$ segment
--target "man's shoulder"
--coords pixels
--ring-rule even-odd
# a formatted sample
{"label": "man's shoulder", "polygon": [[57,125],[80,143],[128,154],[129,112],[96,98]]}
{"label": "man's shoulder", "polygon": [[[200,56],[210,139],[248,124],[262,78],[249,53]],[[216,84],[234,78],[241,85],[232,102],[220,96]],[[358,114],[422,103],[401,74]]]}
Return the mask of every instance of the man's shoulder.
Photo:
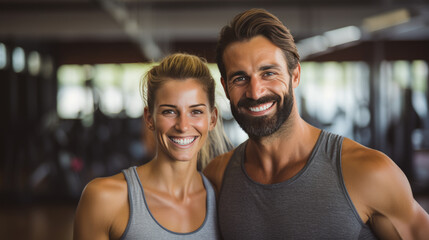
{"label": "man's shoulder", "polygon": [[234,149],[229,152],[220,155],[216,157],[212,160],[210,162],[205,168],[203,171],[204,175],[214,184],[217,192],[219,192],[225,170],[233,154],[235,149]]}
{"label": "man's shoulder", "polygon": [[350,197],[352,201],[363,220],[370,218],[372,228],[379,234],[386,236],[397,236],[398,231],[403,238],[410,239],[417,235],[424,236],[428,236],[425,232],[429,223],[429,216],[414,199],[412,193],[410,185],[407,178],[400,168],[387,156],[379,151],[365,147],[349,139],[345,139],[343,144],[342,161],[343,178]]}
{"label": "man's shoulder", "polygon": [[226,163],[229,161],[232,156],[233,152],[234,154],[235,149],[232,150],[226,153],[219,155],[214,158],[212,158],[214,159],[210,162],[217,165]]}
{"label": "man's shoulder", "polygon": [[344,180],[351,195],[359,196],[360,201],[364,201],[366,206],[370,206],[374,209],[376,205],[384,204],[395,198],[396,192],[403,192],[398,190],[401,188],[405,191],[409,188],[407,178],[398,166],[385,154],[377,150],[369,148],[349,139],[345,138],[343,145],[342,158],[342,168]]}
{"label": "man's shoulder", "polygon": [[342,165],[351,165],[356,166],[356,171],[361,169],[365,172],[370,173],[376,171],[380,171],[394,165],[393,161],[386,155],[380,151],[366,147],[348,138],[344,138],[342,150]]}

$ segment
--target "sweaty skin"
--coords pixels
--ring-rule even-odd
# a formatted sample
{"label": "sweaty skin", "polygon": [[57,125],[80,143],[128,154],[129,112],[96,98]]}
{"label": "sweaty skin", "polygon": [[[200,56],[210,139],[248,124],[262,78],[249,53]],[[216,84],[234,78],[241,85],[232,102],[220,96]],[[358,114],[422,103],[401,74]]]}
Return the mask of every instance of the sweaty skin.
{"label": "sweaty skin", "polygon": [[[358,213],[364,223],[369,223],[378,236],[383,239],[426,239],[429,235],[429,216],[414,199],[407,178],[395,163],[383,153],[363,146],[345,137],[341,155],[343,176],[347,190]],[[226,93],[233,107],[237,107],[237,103],[243,98],[257,99],[269,94],[280,95],[283,99],[287,91],[288,84],[295,88],[299,85],[301,69],[299,65],[294,70],[292,76],[288,76],[286,60],[280,49],[263,36],[257,36],[248,40],[232,43],[226,47],[223,57],[226,69],[227,79],[221,79]],[[291,178],[304,167],[321,131],[307,123],[300,117],[294,100],[294,106],[289,117],[280,129],[270,136],[259,138],[249,138],[246,149],[245,169],[248,174],[254,181],[266,184],[271,184],[281,182]],[[204,170],[205,175],[214,183],[215,189],[219,193],[222,183],[223,174],[233,152],[229,152],[214,159]],[[255,112],[251,109],[237,108],[239,112],[253,116],[273,116],[278,108],[276,102],[273,106],[261,112]]]}

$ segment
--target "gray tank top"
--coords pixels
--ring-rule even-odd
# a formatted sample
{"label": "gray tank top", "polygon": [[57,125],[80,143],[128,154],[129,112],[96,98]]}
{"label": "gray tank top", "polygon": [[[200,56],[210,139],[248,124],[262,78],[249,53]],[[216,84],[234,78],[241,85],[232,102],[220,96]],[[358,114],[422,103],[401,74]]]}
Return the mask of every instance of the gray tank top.
{"label": "gray tank top", "polygon": [[153,216],[147,206],[145,198],[144,191],[136,170],[136,167],[131,167],[122,171],[126,179],[128,186],[128,190],[130,209],[130,215],[126,229],[121,238],[123,240],[164,239],[219,239],[219,233],[217,221],[216,203],[214,190],[208,179],[202,174],[203,182],[207,193],[206,204],[206,214],[205,219],[201,226],[195,231],[187,233],[177,233],[164,228]]}
{"label": "gray tank top", "polygon": [[244,165],[246,142],[238,146],[229,162],[225,171],[219,198],[218,212],[221,234],[224,239],[318,239],[377,239],[368,226],[363,223],[348,194],[343,180],[341,168],[341,152],[343,137],[322,131],[310,157],[304,168],[300,172],[290,179],[280,183],[266,185],[255,182],[247,175]]}

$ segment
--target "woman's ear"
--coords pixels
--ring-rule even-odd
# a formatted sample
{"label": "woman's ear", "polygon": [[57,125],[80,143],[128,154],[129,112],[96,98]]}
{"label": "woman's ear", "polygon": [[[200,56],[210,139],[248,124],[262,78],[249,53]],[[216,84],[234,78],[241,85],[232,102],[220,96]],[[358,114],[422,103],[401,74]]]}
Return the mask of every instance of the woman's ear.
{"label": "woman's ear", "polygon": [[211,113],[210,120],[210,127],[209,129],[210,131],[214,129],[216,125],[218,117],[218,109],[215,107],[214,107]]}
{"label": "woman's ear", "polygon": [[152,115],[149,110],[148,107],[145,107],[144,110],[144,118],[145,124],[149,130],[153,131],[155,130],[154,123]]}

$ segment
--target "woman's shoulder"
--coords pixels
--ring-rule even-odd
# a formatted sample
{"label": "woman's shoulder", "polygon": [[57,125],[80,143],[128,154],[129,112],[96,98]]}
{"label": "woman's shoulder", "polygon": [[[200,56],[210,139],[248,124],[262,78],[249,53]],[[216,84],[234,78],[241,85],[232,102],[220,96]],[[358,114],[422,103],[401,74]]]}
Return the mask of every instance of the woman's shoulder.
{"label": "woman's shoulder", "polygon": [[81,201],[85,200],[92,204],[91,205],[99,206],[108,205],[113,208],[112,204],[121,203],[127,199],[127,183],[123,174],[120,173],[112,176],[96,178],[89,182],[84,189],[82,194]]}
{"label": "woman's shoulder", "polygon": [[85,188],[84,192],[90,191],[88,192],[99,194],[104,194],[104,195],[112,193],[117,193],[117,191],[121,191],[126,190],[127,184],[124,176],[121,172],[117,174],[112,176],[106,177],[102,177],[96,178],[89,182]]}
{"label": "woman's shoulder", "polygon": [[74,233],[77,236],[109,236],[113,227],[123,225],[118,225],[118,219],[126,219],[128,215],[128,204],[127,183],[123,174],[120,173],[113,176],[96,178],[87,184],[83,191],[76,211]]}

